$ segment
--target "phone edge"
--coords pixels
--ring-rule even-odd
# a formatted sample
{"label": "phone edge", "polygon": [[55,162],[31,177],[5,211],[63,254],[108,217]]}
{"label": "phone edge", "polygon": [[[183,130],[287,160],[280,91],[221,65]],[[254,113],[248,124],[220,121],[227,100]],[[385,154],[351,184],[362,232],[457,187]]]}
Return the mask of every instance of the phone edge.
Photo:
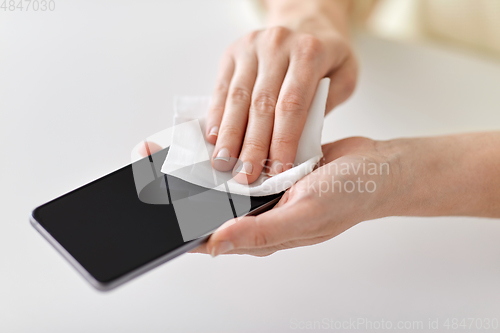
{"label": "phone edge", "polygon": [[[215,229],[208,234],[197,239],[193,240],[166,254],[108,283],[104,283],[97,280],[59,243],[35,218],[34,215],[35,208],[32,212],[29,219],[31,224],[70,264],[81,275],[97,290],[103,292],[110,291],[127,282],[159,266],[164,263],[173,259],[197,247],[208,239]],[[245,214],[240,217],[247,216],[256,215],[272,208],[281,198],[280,196]]]}

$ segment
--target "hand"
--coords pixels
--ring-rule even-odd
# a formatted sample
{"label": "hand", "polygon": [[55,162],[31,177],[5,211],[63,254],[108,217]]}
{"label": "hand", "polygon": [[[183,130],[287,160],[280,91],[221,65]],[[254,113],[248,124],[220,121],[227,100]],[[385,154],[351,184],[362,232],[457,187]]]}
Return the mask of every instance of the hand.
{"label": "hand", "polygon": [[213,234],[208,241],[191,252],[209,253],[215,256],[223,253],[236,254],[249,254],[259,256],[266,256],[279,250],[324,242],[362,221],[385,216],[394,192],[391,190],[398,174],[392,172],[394,168],[391,161],[378,150],[379,142],[363,138],[350,138],[323,146],[324,164],[290,188],[273,209],[260,215],[244,217],[228,221]]}
{"label": "hand", "polygon": [[[499,169],[500,161],[500,132],[470,133],[440,137],[401,139],[386,141],[375,141],[364,138],[349,138],[323,146],[324,159],[321,166],[291,187],[272,210],[257,216],[251,216],[230,220],[223,225],[203,244],[192,252],[208,253],[215,255],[226,253],[251,254],[260,256],[269,255],[277,250],[314,244],[330,239],[362,221],[388,216],[459,216],[500,217],[500,208],[498,190],[500,183]],[[140,149],[143,155],[153,153],[162,147],[150,143]]]}
{"label": "hand", "polygon": [[[266,163],[270,174],[274,175],[291,168],[295,159],[298,144],[306,119],[307,113],[321,77],[331,77],[331,83],[327,105],[327,111],[346,100],[354,90],[357,73],[357,66],[345,29],[339,27],[339,18],[333,24],[330,17],[326,18],[324,13],[314,13],[311,17],[303,18],[304,12],[311,13],[306,7],[302,12],[291,18],[274,22],[281,25],[253,32],[239,40],[228,48],[222,59],[207,119],[206,139],[215,146],[212,162],[214,168],[221,171],[228,171],[234,169],[235,180],[245,184],[254,182],[260,175]],[[315,1],[299,1],[297,6],[310,6]],[[328,1],[330,5],[336,1]]]}

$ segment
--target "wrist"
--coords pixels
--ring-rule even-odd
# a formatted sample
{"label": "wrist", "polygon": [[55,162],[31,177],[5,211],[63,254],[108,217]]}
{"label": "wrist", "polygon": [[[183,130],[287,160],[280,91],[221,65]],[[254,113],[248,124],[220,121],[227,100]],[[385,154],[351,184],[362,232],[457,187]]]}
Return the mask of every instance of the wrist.
{"label": "wrist", "polygon": [[266,6],[268,11],[267,24],[268,27],[275,26],[283,26],[296,31],[300,31],[317,35],[320,32],[333,30],[345,37],[348,35],[349,27],[349,22],[350,0],[275,0],[266,2]]}
{"label": "wrist", "polygon": [[410,204],[415,202],[408,198],[414,188],[415,177],[414,168],[410,167],[413,164],[411,152],[417,145],[414,140],[419,139],[395,139],[386,141],[376,141],[376,150],[382,155],[384,159],[389,165],[390,174],[385,183],[386,187],[385,199],[381,201],[381,207],[383,217],[392,216],[410,216],[415,214],[414,210]]}
{"label": "wrist", "polygon": [[369,216],[365,218],[366,220],[386,217],[391,216],[400,215],[399,198],[401,194],[400,184],[403,182],[401,168],[401,153],[405,150],[404,143],[400,140],[392,140],[388,141],[373,141],[377,168],[378,172],[371,178],[376,184],[376,190],[371,198],[368,212]]}
{"label": "wrist", "polygon": [[497,195],[500,182],[497,172],[497,167],[500,163],[500,156],[497,152],[497,147],[500,142],[500,133],[473,133],[466,134],[436,137],[392,140],[380,143],[381,150],[390,162],[393,173],[389,201],[385,216],[397,215],[402,216],[488,216],[492,217],[500,214]]}

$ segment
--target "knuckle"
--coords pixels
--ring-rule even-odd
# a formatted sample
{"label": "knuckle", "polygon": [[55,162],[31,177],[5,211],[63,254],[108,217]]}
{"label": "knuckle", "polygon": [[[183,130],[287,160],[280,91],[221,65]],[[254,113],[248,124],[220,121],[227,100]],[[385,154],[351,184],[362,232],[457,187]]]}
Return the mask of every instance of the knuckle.
{"label": "knuckle", "polygon": [[247,43],[253,43],[257,38],[261,32],[261,30],[254,30],[243,37],[243,41]]}
{"label": "knuckle", "polygon": [[229,88],[228,84],[225,82],[218,82],[215,87],[214,89],[215,93],[218,93],[223,94],[227,93],[227,92]]}
{"label": "knuckle", "polygon": [[278,108],[282,111],[288,113],[298,113],[304,110],[305,104],[304,98],[303,98],[300,94],[291,92],[293,93],[288,92],[290,93],[285,93],[282,97],[279,102]]}
{"label": "knuckle", "polygon": [[281,45],[288,36],[290,35],[291,31],[290,29],[280,26],[276,26],[270,28],[266,30],[266,38],[268,42],[269,42],[273,45]]}
{"label": "knuckle", "polygon": [[244,150],[247,150],[252,153],[256,153],[267,154],[268,150],[268,144],[267,144],[261,140],[254,138],[250,138],[246,137],[244,143]]}
{"label": "knuckle", "polygon": [[265,234],[261,231],[257,231],[254,235],[254,245],[257,247],[266,247],[269,242]]}
{"label": "knuckle", "polygon": [[235,102],[240,103],[250,103],[251,93],[249,90],[241,87],[236,87],[231,90],[230,94],[230,98]]}
{"label": "knuckle", "polygon": [[258,92],[253,99],[251,107],[251,111],[255,113],[260,116],[272,115],[276,107],[276,98],[271,95],[271,94],[263,92]]}
{"label": "knuckle", "polygon": [[255,231],[253,237],[253,242],[254,246],[259,247],[265,247],[269,245],[270,244],[269,239],[266,234],[265,231],[265,227],[260,219],[257,217],[255,220],[255,226],[254,224]]}
{"label": "knuckle", "polygon": [[284,147],[288,147],[292,145],[297,141],[292,135],[280,134],[279,136],[273,137],[272,141],[273,149],[274,150],[279,150],[277,151],[284,149]]}
{"label": "knuckle", "polygon": [[219,137],[234,138],[232,139],[237,138],[241,136],[241,130],[238,128],[230,125],[226,125],[220,129],[220,132]]}
{"label": "knuckle", "polygon": [[324,52],[324,46],[322,42],[316,37],[308,34],[303,34],[305,35],[300,36],[297,42],[297,52],[299,57],[306,60],[314,60]]}
{"label": "knuckle", "polygon": [[224,113],[224,106],[212,105],[209,110],[208,117],[214,117],[215,115],[219,115]]}

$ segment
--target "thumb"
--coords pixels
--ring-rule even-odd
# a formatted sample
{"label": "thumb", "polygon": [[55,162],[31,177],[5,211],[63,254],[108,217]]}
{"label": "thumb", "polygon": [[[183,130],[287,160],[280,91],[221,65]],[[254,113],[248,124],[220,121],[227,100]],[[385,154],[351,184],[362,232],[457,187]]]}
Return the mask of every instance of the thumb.
{"label": "thumb", "polygon": [[280,244],[287,241],[308,237],[312,229],[308,223],[304,223],[307,219],[307,210],[303,203],[288,204],[283,205],[272,209],[262,214],[255,216],[248,216],[231,220],[227,222],[212,235],[207,243],[207,252],[214,256],[228,252],[237,249],[263,248]]}

